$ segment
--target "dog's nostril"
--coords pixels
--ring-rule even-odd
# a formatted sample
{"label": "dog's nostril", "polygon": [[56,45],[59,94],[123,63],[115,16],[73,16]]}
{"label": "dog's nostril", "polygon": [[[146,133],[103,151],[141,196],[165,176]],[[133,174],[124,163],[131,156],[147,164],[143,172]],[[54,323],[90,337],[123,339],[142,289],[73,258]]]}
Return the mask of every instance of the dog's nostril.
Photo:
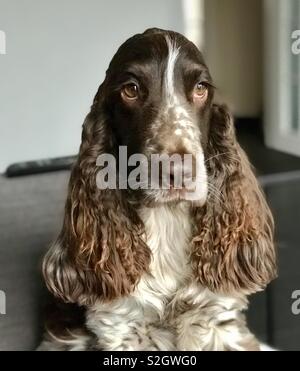
{"label": "dog's nostril", "polygon": [[171,187],[173,188],[174,186],[175,181],[174,168],[171,167],[170,172],[169,178],[170,186]]}
{"label": "dog's nostril", "polygon": [[183,153],[170,152],[166,155],[161,155],[163,158],[159,161],[157,163],[159,171],[153,173],[157,174],[158,178],[155,184],[159,184],[159,187],[165,189],[176,189],[180,190],[186,188],[188,188],[194,176],[194,165],[195,159],[193,155],[185,152]]}

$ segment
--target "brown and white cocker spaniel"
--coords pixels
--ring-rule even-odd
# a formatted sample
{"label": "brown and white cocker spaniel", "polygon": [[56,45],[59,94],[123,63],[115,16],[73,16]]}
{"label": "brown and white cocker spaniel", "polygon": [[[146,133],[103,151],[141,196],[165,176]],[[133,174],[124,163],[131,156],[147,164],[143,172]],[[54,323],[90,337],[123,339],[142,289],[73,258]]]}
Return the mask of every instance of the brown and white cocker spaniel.
{"label": "brown and white cocker spaniel", "polygon": [[[48,329],[40,349],[116,350],[259,350],[258,341],[248,329],[243,313],[247,306],[247,296],[263,289],[276,275],[276,259],[273,240],[273,219],[247,158],[237,142],[232,118],[226,107],[213,103],[214,89],[210,74],[201,54],[194,44],[178,33],[156,29],[150,29],[127,40],[119,49],[113,58],[83,126],[82,141],[77,161],[72,170],[63,226],[60,235],[44,258],[43,272],[47,286],[51,293],[63,302],[76,304],[85,309],[83,328],[66,328],[61,334]],[[116,187],[103,189],[97,186],[97,158],[102,154],[108,154],[120,161],[118,149],[122,146],[127,148],[127,156],[142,154],[149,160],[153,154],[183,156],[188,154],[198,161],[196,168],[200,171],[196,196],[192,200],[188,197],[191,190],[172,186],[166,189]],[[172,168],[170,182],[177,170]]]}

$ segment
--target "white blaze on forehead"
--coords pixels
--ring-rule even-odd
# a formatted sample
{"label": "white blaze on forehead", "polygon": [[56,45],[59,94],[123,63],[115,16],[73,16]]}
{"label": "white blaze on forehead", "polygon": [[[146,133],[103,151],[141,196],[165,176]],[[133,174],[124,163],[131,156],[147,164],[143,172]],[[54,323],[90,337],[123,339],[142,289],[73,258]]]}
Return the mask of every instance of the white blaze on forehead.
{"label": "white blaze on forehead", "polygon": [[176,41],[171,38],[170,36],[166,36],[165,38],[168,49],[168,53],[167,62],[166,68],[164,76],[164,81],[166,104],[164,113],[167,118],[171,118],[173,120],[172,123],[175,127],[174,135],[178,136],[187,137],[190,141],[194,141],[199,131],[198,127],[194,124],[190,113],[185,106],[182,105],[180,97],[176,96],[175,87],[175,69],[178,58],[180,51],[180,46],[176,45]]}
{"label": "white blaze on forehead", "polygon": [[175,100],[174,78],[174,73],[176,61],[178,57],[179,53],[179,47],[177,47],[175,41],[172,41],[170,37],[166,35],[166,40],[168,48],[168,57],[166,70],[165,75],[165,80],[166,92],[167,96],[171,101]]}

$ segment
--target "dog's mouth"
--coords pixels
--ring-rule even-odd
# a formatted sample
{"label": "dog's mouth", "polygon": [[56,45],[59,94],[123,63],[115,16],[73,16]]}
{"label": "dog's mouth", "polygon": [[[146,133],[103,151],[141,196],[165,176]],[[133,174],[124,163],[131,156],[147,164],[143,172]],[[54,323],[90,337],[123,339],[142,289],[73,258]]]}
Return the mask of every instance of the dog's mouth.
{"label": "dog's mouth", "polygon": [[193,204],[193,205],[202,206],[204,205],[207,199],[207,190],[205,186],[200,189],[185,189],[187,188],[177,189],[173,188],[166,190],[162,189],[151,192],[147,192],[150,197],[154,202],[159,203],[164,203],[185,202],[189,202]]}

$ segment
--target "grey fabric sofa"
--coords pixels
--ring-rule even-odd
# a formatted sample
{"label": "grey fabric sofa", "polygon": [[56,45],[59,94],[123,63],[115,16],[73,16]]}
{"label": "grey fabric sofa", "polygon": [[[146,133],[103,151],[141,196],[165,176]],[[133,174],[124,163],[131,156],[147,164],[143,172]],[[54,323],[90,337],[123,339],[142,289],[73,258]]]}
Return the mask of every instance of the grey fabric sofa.
{"label": "grey fabric sofa", "polygon": [[52,173],[14,178],[7,178],[0,175],[0,290],[4,292],[6,297],[6,314],[0,314],[0,350],[31,350],[35,348],[40,340],[42,322],[41,315],[46,290],[43,287],[40,271],[41,258],[51,242],[56,236],[61,226],[61,222],[66,193],[66,189],[69,175],[69,171],[61,171]]}
{"label": "grey fabric sofa", "polygon": [[[40,270],[41,259],[50,244],[56,237],[61,226],[64,206],[67,190],[69,171],[59,171],[51,173],[12,178],[0,175],[0,290],[6,293],[6,314],[0,314],[0,350],[32,350],[36,348],[41,338],[43,322],[42,315],[44,305],[47,300],[47,291],[43,286]],[[266,189],[268,198],[275,215],[279,245],[280,271],[280,279],[270,286],[267,291],[253,296],[248,314],[249,324],[256,335],[262,340],[282,350],[300,350],[300,316],[293,315],[291,311],[291,294],[293,290],[300,289],[299,247],[300,187],[300,178],[298,182],[280,183],[276,186],[268,185]]]}
{"label": "grey fabric sofa", "polygon": [[[41,340],[43,321],[42,315],[47,298],[47,291],[44,286],[40,272],[42,257],[51,243],[56,237],[61,227],[64,205],[67,192],[67,185],[70,171],[59,171],[50,173],[10,178],[0,175],[0,290],[6,294],[6,315],[0,315],[0,350],[34,350]],[[259,326],[260,336],[264,337],[264,297],[258,297],[255,305]],[[253,323],[257,323],[256,319]]]}

